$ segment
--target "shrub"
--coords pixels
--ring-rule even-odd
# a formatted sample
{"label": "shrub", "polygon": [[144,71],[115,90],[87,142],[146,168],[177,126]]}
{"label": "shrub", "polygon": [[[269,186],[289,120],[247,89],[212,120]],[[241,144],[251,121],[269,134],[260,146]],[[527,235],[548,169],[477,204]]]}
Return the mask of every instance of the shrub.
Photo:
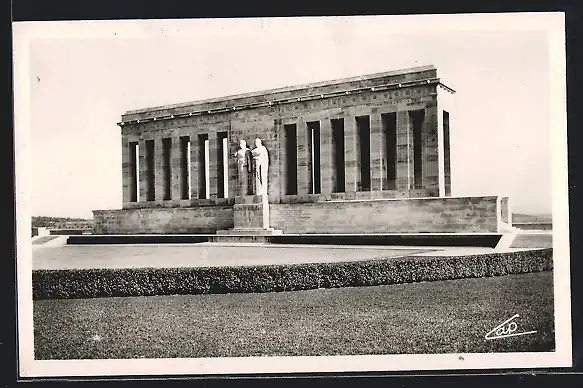
{"label": "shrub", "polygon": [[484,277],[552,270],[552,248],[534,250],[451,257],[427,256],[412,256],[397,258],[348,262],[226,267],[150,268],[41,270],[33,270],[33,298],[38,299],[110,297],[185,294],[231,293],[266,292],[304,290],[310,289],[385,285],[425,281],[435,281],[474,277]]}

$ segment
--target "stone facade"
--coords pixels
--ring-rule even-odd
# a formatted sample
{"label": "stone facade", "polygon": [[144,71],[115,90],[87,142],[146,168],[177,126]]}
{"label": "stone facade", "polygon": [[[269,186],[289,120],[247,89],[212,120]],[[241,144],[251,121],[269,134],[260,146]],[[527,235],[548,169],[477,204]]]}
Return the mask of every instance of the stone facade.
{"label": "stone facade", "polygon": [[[342,233],[393,232],[496,231],[502,213],[500,200],[446,199],[451,196],[450,135],[453,121],[450,102],[454,91],[441,83],[434,66],[428,66],[181,104],[125,112],[121,120],[123,196],[122,211],[95,211],[96,233],[204,233],[236,227],[238,222],[257,227],[252,216],[256,205],[238,197],[236,152],[242,139],[252,146],[255,138],[261,138],[269,153],[268,204],[269,219],[273,226],[286,232]],[[453,213],[468,219],[453,221]]]}
{"label": "stone facade", "polygon": [[[436,70],[432,66],[360,77],[185,104],[127,112],[119,124],[122,129],[123,208],[149,207],[149,202],[164,206],[190,206],[199,206],[199,199],[232,198],[236,195],[237,169],[234,154],[241,139],[252,145],[256,137],[260,137],[270,153],[269,190],[269,203],[279,203],[282,197],[292,192],[298,195],[344,193],[371,191],[425,189],[430,196],[440,196],[440,178],[450,166],[439,166],[440,142],[438,136],[439,95],[451,91],[440,83]],[[286,129],[289,125],[295,127],[294,155],[286,145]],[[287,187],[290,160],[295,166],[296,187]],[[186,156],[180,139],[188,139],[190,154]],[[153,173],[148,170],[149,158],[153,158]],[[337,176],[341,176],[345,187],[338,187]],[[223,152],[228,156],[227,166],[223,166]],[[226,174],[228,188],[224,189],[223,178]],[[154,195],[148,196],[148,187],[153,187]],[[227,139],[227,149],[223,150],[223,138]],[[147,146],[153,143],[153,155]],[[333,157],[341,151],[343,158]],[[336,145],[334,141],[337,137],[342,144]],[[187,163],[180,163],[184,157],[189,159]],[[314,127],[318,138],[313,138]]]}

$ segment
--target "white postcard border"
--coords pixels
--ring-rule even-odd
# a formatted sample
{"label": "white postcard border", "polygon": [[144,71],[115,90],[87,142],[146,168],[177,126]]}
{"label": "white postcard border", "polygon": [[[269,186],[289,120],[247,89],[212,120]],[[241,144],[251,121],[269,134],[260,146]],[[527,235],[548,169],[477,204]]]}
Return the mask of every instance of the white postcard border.
{"label": "white postcard border", "polygon": [[[484,30],[486,23],[489,30],[544,30],[548,31],[551,64],[552,122],[551,136],[553,172],[553,229],[556,351],[552,353],[495,353],[491,354],[407,355],[310,357],[269,357],[227,358],[40,361],[33,358],[32,282],[31,213],[30,195],[31,191],[29,89],[29,52],[31,39],[61,38],[171,36],[187,35],[191,27],[200,31],[201,25],[215,25],[226,21],[213,19],[201,21],[195,26],[187,20],[43,22],[17,23],[13,24],[16,181],[18,301],[18,335],[19,369],[21,377],[54,377],[77,376],[232,374],[391,371],[420,371],[570,367],[572,363],[568,210],[565,61],[565,18],[563,13],[539,13],[533,14],[422,15],[418,16],[382,16],[384,23],[371,23],[371,28],[390,28],[403,33],[416,33],[412,20],[422,23],[424,29],[468,31]],[[286,23],[297,26],[298,22],[317,27],[320,18],[263,19],[261,23]],[[254,22],[248,18],[228,21],[243,25]],[[364,16],[372,21],[378,17]]]}

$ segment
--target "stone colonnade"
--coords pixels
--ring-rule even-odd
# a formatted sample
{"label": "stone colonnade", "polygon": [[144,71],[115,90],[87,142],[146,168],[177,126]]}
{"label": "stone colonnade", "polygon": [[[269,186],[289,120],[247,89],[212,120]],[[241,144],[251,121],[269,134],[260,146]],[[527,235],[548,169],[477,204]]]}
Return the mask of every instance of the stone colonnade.
{"label": "stone colonnade", "polygon": [[[449,132],[443,142],[438,141],[438,110],[435,105],[422,108],[382,113],[378,111],[360,115],[341,114],[336,116],[276,119],[270,131],[276,131],[278,140],[266,145],[270,153],[270,165],[277,164],[279,168],[270,168],[270,173],[279,174],[275,192],[269,192],[277,197],[293,195],[324,194],[395,190],[406,196],[410,190],[424,190],[431,196],[445,195],[439,175],[449,171],[449,156],[445,161],[447,165],[441,168],[439,155],[444,143],[449,147]],[[231,139],[228,131],[210,131],[187,136],[170,137],[156,136],[131,142],[124,135],[122,160],[124,204],[142,202],[186,201],[223,198],[232,198],[237,195],[236,160],[232,151],[237,148],[238,139]]]}
{"label": "stone colonnade", "polygon": [[281,159],[280,164],[283,176],[281,180],[280,195],[287,195],[323,194],[394,190],[405,193],[411,190],[425,190],[433,196],[440,195],[440,172],[439,157],[440,149],[438,137],[437,107],[428,107],[420,109],[337,117],[328,117],[320,119],[284,119],[278,130],[280,137],[279,143]]}

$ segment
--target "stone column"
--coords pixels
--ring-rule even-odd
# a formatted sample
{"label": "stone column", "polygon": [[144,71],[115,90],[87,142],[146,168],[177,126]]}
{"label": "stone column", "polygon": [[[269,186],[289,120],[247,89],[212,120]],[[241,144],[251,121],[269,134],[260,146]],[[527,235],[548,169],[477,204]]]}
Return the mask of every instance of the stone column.
{"label": "stone column", "polygon": [[422,170],[423,174],[423,188],[436,196],[439,196],[439,155],[438,132],[438,120],[437,116],[438,112],[437,106],[432,107],[427,107],[425,110],[425,119],[423,125],[423,133],[422,137],[423,145],[423,166]]}
{"label": "stone column", "polygon": [[130,148],[130,142],[125,135],[122,138],[122,202],[124,205],[131,202],[131,195],[132,187],[131,189],[132,179],[132,161],[131,159],[132,151]]}
{"label": "stone column", "polygon": [[140,201],[147,201],[147,191],[148,187],[147,176],[147,161],[146,140],[140,140],[139,143],[139,175],[140,179],[139,184],[139,197]]}
{"label": "stone column", "polygon": [[408,111],[397,111],[397,159],[396,163],[397,177],[397,190],[405,192],[411,189],[412,187],[414,175],[413,166],[413,135]]}
{"label": "stone column", "polygon": [[371,191],[381,191],[385,185],[384,180],[386,180],[385,167],[386,162],[385,149],[385,145],[386,141],[382,125],[381,116],[379,113],[374,113],[370,115],[371,125],[370,129],[371,133],[370,137],[371,148],[370,152],[371,160]]}
{"label": "stone column", "polygon": [[[451,196],[451,168],[450,137],[450,120],[449,116],[452,113],[448,113],[447,120],[444,116],[442,125],[443,127],[443,151],[444,169],[443,173],[444,177],[444,196]],[[444,110],[440,110],[439,114],[443,115]]]}
{"label": "stone column", "polygon": [[172,137],[171,140],[170,172],[171,196],[172,200],[177,200],[181,199],[182,195],[181,188],[182,184],[181,169],[181,156],[182,151],[180,147],[180,137]]}
{"label": "stone column", "polygon": [[229,188],[229,193],[228,197],[233,198],[236,196],[240,195],[239,178],[238,165],[237,158],[233,157],[239,148],[238,142],[232,140],[230,133],[229,132],[228,139],[228,156]]}
{"label": "stone column", "polygon": [[309,145],[309,132],[306,123],[303,119],[299,118],[297,124],[296,131],[297,129],[297,158],[298,162],[297,173],[298,177],[297,181],[298,189],[298,195],[305,195],[311,192],[311,161]]}
{"label": "stone column", "polygon": [[320,121],[320,134],[321,144],[320,151],[321,183],[321,193],[324,195],[328,195],[332,193],[334,186],[334,169],[333,150],[331,121],[327,118]]}
{"label": "stone column", "polygon": [[190,174],[191,199],[198,199],[198,194],[199,176],[198,178],[199,170],[199,154],[198,156],[199,148],[198,139],[196,135],[191,134],[190,137]]}
{"label": "stone column", "polygon": [[357,138],[355,117],[351,116],[347,116],[344,120],[344,127],[345,131],[344,134],[345,156],[345,188],[346,192],[356,192],[358,189],[358,173],[359,165],[358,161]]}
{"label": "stone column", "polygon": [[164,160],[165,155],[164,154],[163,140],[161,136],[156,136],[154,140],[154,148],[155,152],[154,161],[154,165],[155,173],[154,171],[155,181],[155,201],[163,201],[165,194],[165,189],[167,182],[165,181]]}
{"label": "stone column", "polygon": [[274,120],[269,123],[272,125],[272,134],[265,138],[264,144],[267,148],[269,155],[268,191],[269,195],[268,200],[272,203],[277,203],[280,199],[280,189],[283,184],[280,166],[281,150],[279,146],[282,126],[280,120]]}
{"label": "stone column", "polygon": [[218,136],[217,132],[211,132],[208,137],[209,141],[209,176],[210,194],[209,198],[213,199],[218,197],[218,167],[219,169],[218,161],[219,153],[218,140]]}

